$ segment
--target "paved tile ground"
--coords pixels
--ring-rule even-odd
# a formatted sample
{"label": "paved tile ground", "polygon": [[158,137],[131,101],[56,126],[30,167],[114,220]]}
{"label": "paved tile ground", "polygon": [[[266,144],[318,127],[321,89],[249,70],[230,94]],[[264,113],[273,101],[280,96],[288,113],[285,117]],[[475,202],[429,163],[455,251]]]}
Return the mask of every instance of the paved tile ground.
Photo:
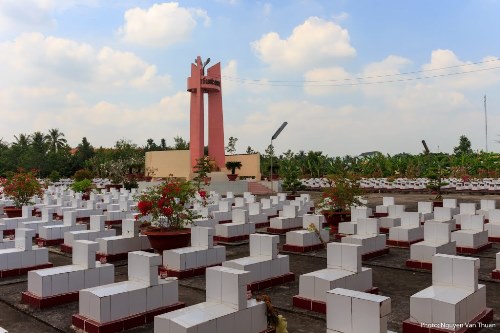
{"label": "paved tile ground", "polygon": [[[391,248],[389,255],[363,262],[363,265],[373,269],[374,286],[379,287],[381,294],[392,298],[392,312],[389,319],[389,328],[396,332],[401,332],[401,322],[409,317],[409,301],[411,295],[431,285],[431,272],[405,268],[404,263],[409,257],[409,249]],[[12,333],[37,332],[45,333],[60,332],[72,332],[70,316],[78,311],[78,303],[72,303],[42,310],[34,310],[20,303],[21,293],[27,289],[26,277],[0,279],[0,326]],[[290,270],[296,274],[295,282],[271,288],[264,291],[270,296],[274,305],[288,320],[290,333],[301,332],[326,332],[325,316],[292,307],[292,296],[298,294],[298,275],[326,267],[326,251],[322,250],[302,255],[290,254]],[[480,282],[487,285],[487,305],[495,310],[494,322],[497,328],[483,330],[482,332],[500,332],[500,282],[494,282],[489,275],[495,264],[494,254],[500,251],[500,244],[495,244],[493,248],[476,256],[481,259]],[[189,305],[205,301],[205,278],[201,276],[180,281],[179,299]],[[408,204],[408,210],[416,210],[416,201],[421,200],[428,200],[430,195],[419,195],[397,194],[396,203]],[[248,245],[227,246],[227,259],[239,258],[248,255]],[[72,259],[68,256],[52,251],[49,259],[57,266],[70,264]],[[126,261],[116,262],[116,281],[126,280],[127,269]],[[381,203],[381,194],[370,194],[369,206]],[[461,201],[479,201],[480,196],[455,196]],[[154,332],[151,324],[128,332]],[[487,196],[499,200],[500,196]],[[286,240],[282,235],[281,244]]]}

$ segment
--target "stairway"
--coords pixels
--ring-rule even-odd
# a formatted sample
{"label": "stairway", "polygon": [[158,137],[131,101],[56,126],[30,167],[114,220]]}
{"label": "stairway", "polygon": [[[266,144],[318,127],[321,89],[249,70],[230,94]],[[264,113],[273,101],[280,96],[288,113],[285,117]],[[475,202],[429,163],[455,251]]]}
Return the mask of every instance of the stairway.
{"label": "stairway", "polygon": [[262,195],[271,194],[275,194],[275,192],[263,185],[258,182],[248,182],[248,191],[253,194],[256,195]]}

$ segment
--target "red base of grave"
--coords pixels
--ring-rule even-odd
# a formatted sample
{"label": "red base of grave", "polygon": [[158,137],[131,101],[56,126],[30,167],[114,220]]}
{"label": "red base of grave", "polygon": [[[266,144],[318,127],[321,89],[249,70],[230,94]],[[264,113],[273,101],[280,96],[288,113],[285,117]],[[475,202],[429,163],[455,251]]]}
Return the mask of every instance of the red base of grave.
{"label": "red base of grave", "polygon": [[298,246],[294,245],[286,244],[283,245],[283,251],[286,251],[298,253],[302,253],[314,251],[324,249],[325,247],[322,243],[310,246]]}
{"label": "red base of grave", "polygon": [[500,270],[494,270],[491,274],[491,275],[493,279],[500,280]]}
{"label": "red base of grave", "polygon": [[367,253],[362,255],[362,260],[369,260],[380,256],[385,255],[389,253],[389,249],[388,247],[384,247],[386,248],[380,250]]}
{"label": "red base of grave", "polygon": [[[320,313],[325,314],[326,314],[326,303],[321,301],[305,298],[298,295],[294,296],[293,295],[293,300],[292,302],[294,307],[302,308],[303,309]],[[366,292],[372,294],[378,294],[379,290],[378,287],[374,287],[364,292]]]}
{"label": "red base of grave", "polygon": [[34,266],[22,268],[9,269],[0,271],[0,278],[10,277],[23,275],[27,274],[28,271],[41,269],[54,267],[53,266],[53,264],[49,262],[49,263],[41,265]]}
{"label": "red base of grave", "polygon": [[219,224],[223,224],[232,223],[232,220],[222,220],[217,223]]}
{"label": "red base of grave", "polygon": [[104,333],[121,332],[136,327],[142,326],[153,321],[155,316],[185,307],[185,303],[179,302],[172,305],[154,310],[145,312],[107,323],[100,323],[78,314],[72,315],[72,324],[85,332],[94,333]]}
{"label": "red base of grave", "polygon": [[76,221],[80,223],[87,224],[90,222],[90,217],[78,217],[80,218],[76,218]]}
{"label": "red base of grave", "polygon": [[249,235],[241,235],[239,236],[230,237],[214,236],[213,238],[214,242],[225,243],[235,243],[239,242],[246,241],[249,239]]}
{"label": "red base of grave", "polygon": [[259,281],[252,283],[247,286],[247,290],[254,292],[282,284],[292,282],[295,280],[295,274],[291,272],[288,273],[280,276],[279,276],[264,280]]}
{"label": "red base of grave", "polygon": [[488,240],[490,242],[500,243],[500,237],[489,237]]}
{"label": "red base of grave", "polygon": [[[110,254],[96,253],[96,260],[100,262],[103,257],[105,262],[115,262],[121,260],[127,260],[128,258],[128,252],[124,252],[126,253],[112,254]],[[146,250],[140,250],[143,251],[153,253],[154,251],[153,249],[150,249]]]}
{"label": "red base of grave", "polygon": [[122,224],[122,220],[112,220],[108,221],[105,221],[105,225],[109,226],[114,225],[118,225]]}
{"label": "red base of grave", "polygon": [[391,228],[381,227],[379,229],[379,233],[383,234],[387,234],[389,233],[389,229]]}
{"label": "red base of grave", "polygon": [[478,248],[457,247],[456,248],[457,253],[466,254],[475,254],[488,249],[492,248],[492,243],[488,243]]}
{"label": "red base of grave", "polygon": [[414,268],[428,270],[432,270],[432,263],[419,261],[410,259],[406,261],[406,267],[410,268]]}
{"label": "red base of grave", "polygon": [[410,248],[410,247],[412,244],[420,242],[424,240],[425,239],[418,239],[420,240],[411,241],[413,242],[403,241],[387,240],[386,243],[387,246],[405,248]]}
{"label": "red base of grave", "polygon": [[32,307],[39,309],[51,307],[56,306],[62,304],[74,302],[79,300],[79,291],[53,296],[47,297],[40,297],[28,291],[22,292],[22,302]]}
{"label": "red base of grave", "polygon": [[280,234],[285,234],[290,231],[299,230],[303,229],[300,227],[284,229],[273,228],[269,227],[268,229],[267,227],[267,232],[271,234],[277,234],[282,235]]}
{"label": "red base of grave", "polygon": [[270,222],[264,222],[260,223],[256,223],[255,226],[256,229],[262,228],[266,228],[270,226]]}
{"label": "red base of grave", "polygon": [[378,218],[382,217],[386,217],[390,214],[386,213],[379,213],[375,212],[371,217]]}
{"label": "red base of grave", "polygon": [[36,238],[35,241],[36,244],[41,245],[43,246],[41,247],[52,246],[56,246],[60,245],[64,243],[64,239],[53,239],[49,240],[42,238]]}
{"label": "red base of grave", "polygon": [[487,308],[469,323],[469,327],[464,327],[456,331],[443,328],[431,328],[423,326],[421,323],[410,322],[409,319],[403,322],[403,333],[478,333],[490,323],[493,319],[493,309]]}
{"label": "red base of grave", "polygon": [[169,277],[176,277],[180,279],[188,278],[201,275],[204,275],[207,268],[212,267],[219,266],[222,264],[219,264],[221,263],[210,266],[198,267],[198,268],[183,270],[177,270],[169,269],[163,266],[158,267],[159,274],[161,277],[164,273],[165,274]]}
{"label": "red base of grave", "polygon": [[65,253],[72,254],[72,246],[64,244],[61,244],[60,248],[61,252]]}
{"label": "red base of grave", "polygon": [[341,241],[341,239],[347,236],[351,236],[346,234],[340,234],[338,233],[334,235],[336,241],[337,240]]}

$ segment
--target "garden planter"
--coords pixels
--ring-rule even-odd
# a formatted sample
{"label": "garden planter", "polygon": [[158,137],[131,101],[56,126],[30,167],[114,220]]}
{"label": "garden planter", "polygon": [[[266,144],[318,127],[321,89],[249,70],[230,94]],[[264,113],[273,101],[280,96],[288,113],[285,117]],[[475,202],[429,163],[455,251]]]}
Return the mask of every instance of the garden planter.
{"label": "garden planter", "polygon": [[191,238],[191,230],[186,228],[187,229],[183,229],[172,231],[146,231],[142,233],[147,236],[150,242],[151,246],[157,253],[162,254],[164,250],[167,250],[185,247],[189,245]]}
{"label": "garden planter", "polygon": [[4,212],[7,216],[8,218],[21,217],[22,217],[22,208],[17,208],[13,206],[8,206],[3,208]]}
{"label": "garden planter", "polygon": [[109,185],[105,185],[106,192],[107,191],[109,192],[111,188],[114,188],[119,190],[120,189],[123,187],[121,184],[107,184]]}
{"label": "garden planter", "polygon": [[433,201],[433,207],[443,207],[443,201]]}
{"label": "garden planter", "polygon": [[350,212],[346,211],[342,212],[332,212],[324,214],[326,222],[330,228],[331,232],[336,233],[338,229],[338,224],[341,222],[345,222],[350,221]]}
{"label": "garden planter", "polygon": [[237,179],[238,175],[239,174],[227,174],[227,176],[230,182],[231,181],[235,181]]}

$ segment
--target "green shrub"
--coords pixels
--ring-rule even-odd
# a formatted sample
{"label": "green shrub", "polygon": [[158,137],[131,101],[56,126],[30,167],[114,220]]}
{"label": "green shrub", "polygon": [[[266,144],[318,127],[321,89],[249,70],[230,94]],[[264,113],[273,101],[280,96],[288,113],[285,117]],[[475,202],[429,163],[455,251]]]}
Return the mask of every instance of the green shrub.
{"label": "green shrub", "polygon": [[73,177],[76,182],[78,182],[86,179],[88,180],[93,178],[91,171],[87,169],[81,169],[76,171]]}
{"label": "green shrub", "polygon": [[92,181],[88,179],[82,179],[84,180],[76,181],[71,185],[72,190],[73,190],[76,192],[86,192],[92,189],[93,185]]}

